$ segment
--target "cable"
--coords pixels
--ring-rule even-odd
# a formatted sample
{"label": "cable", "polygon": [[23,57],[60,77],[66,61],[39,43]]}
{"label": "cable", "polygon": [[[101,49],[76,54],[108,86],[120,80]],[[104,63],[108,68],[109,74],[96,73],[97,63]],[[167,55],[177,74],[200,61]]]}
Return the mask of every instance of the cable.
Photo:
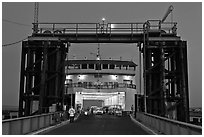
{"label": "cable", "polygon": [[22,42],[22,41],[28,39],[26,38],[23,39],[19,41],[7,44],[3,44],[2,46],[4,47],[16,44]]}
{"label": "cable", "polygon": [[21,25],[22,26],[31,27],[32,25],[25,24],[17,22],[11,21],[6,19],[2,19],[2,21],[7,22],[14,24]]}

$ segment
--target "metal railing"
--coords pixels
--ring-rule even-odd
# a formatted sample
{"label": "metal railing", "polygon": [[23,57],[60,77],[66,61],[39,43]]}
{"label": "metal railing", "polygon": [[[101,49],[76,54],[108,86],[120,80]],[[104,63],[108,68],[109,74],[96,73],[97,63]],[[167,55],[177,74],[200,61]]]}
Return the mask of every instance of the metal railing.
{"label": "metal railing", "polygon": [[121,83],[113,84],[104,85],[100,84],[102,85],[95,84],[91,83],[93,84],[85,83],[72,83],[64,85],[68,88],[79,88],[94,89],[109,89],[124,88],[129,88],[136,89],[136,85],[132,84]]}
{"label": "metal railing", "polygon": [[[77,36],[79,34],[109,34],[110,37],[111,35],[112,34],[116,34],[120,33],[125,34],[132,34],[130,35],[137,34],[143,34],[147,29],[150,30],[156,30],[160,32],[162,30],[166,32],[164,33],[176,33],[176,27],[177,23],[175,22],[163,22],[163,23],[159,20],[148,20],[146,23],[142,22],[122,23],[33,23],[33,30],[34,30],[34,26],[37,26],[37,30],[38,31],[33,31],[33,34],[55,34],[53,35],[73,34]],[[156,25],[155,23],[156,21]]]}
{"label": "metal railing", "polygon": [[162,117],[156,116],[156,115],[141,113],[137,112],[136,115],[136,119],[140,122],[154,130],[162,134],[171,135],[201,135],[202,133],[202,127],[200,126],[195,125],[187,123],[174,120]]}
{"label": "metal railing", "polygon": [[2,121],[2,134],[5,135],[18,135],[27,134],[49,126],[54,125],[60,122],[60,114],[59,112],[55,112],[55,113],[44,114],[32,116],[17,118],[13,119],[5,120]]}

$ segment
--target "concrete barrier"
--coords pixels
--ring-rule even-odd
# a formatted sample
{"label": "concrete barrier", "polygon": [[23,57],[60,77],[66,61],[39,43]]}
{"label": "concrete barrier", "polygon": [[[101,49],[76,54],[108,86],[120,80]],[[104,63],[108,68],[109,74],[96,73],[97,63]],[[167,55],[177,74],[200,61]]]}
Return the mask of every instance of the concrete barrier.
{"label": "concrete barrier", "polygon": [[25,117],[17,118],[13,119],[5,120],[2,121],[2,134],[5,135],[18,135],[27,134],[38,130],[49,126],[54,125],[60,122],[61,120],[59,113],[58,112],[56,113],[52,113],[37,115]]}
{"label": "concrete barrier", "polygon": [[162,134],[171,135],[201,135],[202,133],[202,127],[200,126],[195,125],[187,123],[174,120],[150,114],[140,113],[137,112],[136,115],[136,119],[143,124],[158,132]]}

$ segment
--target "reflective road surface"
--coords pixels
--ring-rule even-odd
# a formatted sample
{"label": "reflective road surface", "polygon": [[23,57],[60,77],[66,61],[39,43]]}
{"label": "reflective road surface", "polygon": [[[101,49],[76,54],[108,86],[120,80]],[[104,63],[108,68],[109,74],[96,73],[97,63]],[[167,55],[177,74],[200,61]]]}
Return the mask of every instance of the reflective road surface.
{"label": "reflective road surface", "polygon": [[101,115],[97,115],[81,116],[73,123],[70,123],[50,131],[45,134],[52,135],[146,135],[149,134],[140,127],[133,122],[132,121],[129,116],[123,117],[119,117],[111,115],[105,114]]}

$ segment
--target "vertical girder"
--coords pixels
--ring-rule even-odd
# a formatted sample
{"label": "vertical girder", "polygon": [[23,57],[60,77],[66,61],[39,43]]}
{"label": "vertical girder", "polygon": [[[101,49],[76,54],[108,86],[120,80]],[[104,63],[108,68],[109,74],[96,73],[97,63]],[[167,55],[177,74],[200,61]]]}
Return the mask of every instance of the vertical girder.
{"label": "vertical girder", "polygon": [[[163,41],[165,42],[152,42],[150,41],[147,48],[147,45],[144,53],[145,57],[145,66],[144,75],[146,79],[146,84],[145,82],[146,89],[146,93],[147,113],[151,113],[157,115],[166,117],[177,120],[182,121],[188,122],[189,120],[188,107],[189,109],[188,102],[189,99],[188,94],[188,87],[187,82],[188,84],[187,59],[187,50],[185,41],[173,42]],[[171,47],[173,48],[168,48]]]}
{"label": "vertical girder", "polygon": [[58,103],[59,106],[63,104],[62,97],[63,99],[65,75],[64,68],[65,64],[66,48],[64,43],[57,41],[58,42],[40,41],[24,41],[22,44],[22,50],[21,73],[21,79],[19,99],[19,116],[26,116],[34,114],[46,113],[49,112],[49,107],[53,104]]}

